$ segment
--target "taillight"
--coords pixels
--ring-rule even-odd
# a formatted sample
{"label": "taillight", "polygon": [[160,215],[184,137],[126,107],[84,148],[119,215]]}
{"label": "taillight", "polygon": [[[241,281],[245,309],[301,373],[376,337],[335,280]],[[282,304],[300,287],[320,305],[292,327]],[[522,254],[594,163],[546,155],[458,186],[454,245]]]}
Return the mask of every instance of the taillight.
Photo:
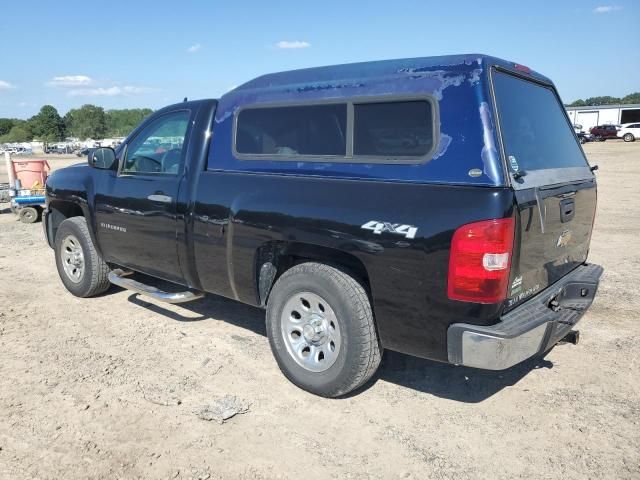
{"label": "taillight", "polygon": [[448,297],[453,300],[481,303],[497,303],[502,301],[506,298],[514,238],[514,219],[510,218],[481,221],[464,225],[456,230],[453,236],[449,263],[448,284]]}
{"label": "taillight", "polygon": [[531,69],[528,67],[524,65],[516,64],[514,64],[514,68],[519,71],[527,74],[531,74]]}

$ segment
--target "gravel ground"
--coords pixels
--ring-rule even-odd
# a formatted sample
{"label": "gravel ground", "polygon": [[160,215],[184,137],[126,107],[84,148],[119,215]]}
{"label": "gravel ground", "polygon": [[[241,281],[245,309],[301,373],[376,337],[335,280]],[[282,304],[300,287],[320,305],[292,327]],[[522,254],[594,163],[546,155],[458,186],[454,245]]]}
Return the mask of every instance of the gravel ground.
{"label": "gravel ground", "polygon": [[[590,258],[607,269],[595,302],[580,324],[582,336],[579,346],[559,345],[541,359],[532,360],[504,372],[487,372],[445,365],[388,352],[374,381],[355,395],[339,400],[320,399],[295,388],[279,371],[266,341],[263,311],[215,296],[183,306],[166,306],[115,288],[99,298],[80,300],[67,293],[58,278],[52,252],[44,243],[40,224],[20,224],[4,203],[0,217],[0,478],[246,478],[400,478],[511,479],[515,478],[610,479],[640,478],[640,449],[639,314],[640,256],[637,251],[640,228],[640,143],[611,142],[584,146],[591,161],[599,164],[599,206]],[[80,160],[55,157],[54,168]],[[0,183],[6,172],[0,163]]]}

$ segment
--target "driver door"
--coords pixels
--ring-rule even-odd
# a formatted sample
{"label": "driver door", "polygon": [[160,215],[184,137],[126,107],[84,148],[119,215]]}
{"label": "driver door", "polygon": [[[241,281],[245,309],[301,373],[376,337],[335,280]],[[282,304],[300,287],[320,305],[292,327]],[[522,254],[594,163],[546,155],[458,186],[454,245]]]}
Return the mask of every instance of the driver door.
{"label": "driver door", "polygon": [[184,168],[185,154],[189,139],[191,111],[187,110],[177,110],[163,113],[147,121],[145,126],[122,147],[119,162],[119,171],[110,175],[96,192],[96,228],[99,245],[105,260],[154,276],[176,282],[181,282],[183,278],[178,259],[177,248],[177,197]]}

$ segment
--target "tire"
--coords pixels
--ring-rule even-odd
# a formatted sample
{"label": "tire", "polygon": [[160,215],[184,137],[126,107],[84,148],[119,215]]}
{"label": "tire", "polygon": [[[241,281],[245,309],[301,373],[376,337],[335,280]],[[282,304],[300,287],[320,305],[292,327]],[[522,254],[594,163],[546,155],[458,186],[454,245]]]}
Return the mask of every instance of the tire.
{"label": "tire", "polygon": [[604,140],[604,138],[600,136],[596,136],[595,139],[595,141],[599,142],[603,142]]}
{"label": "tire", "polygon": [[34,207],[25,207],[18,210],[19,219],[22,223],[31,224],[36,222],[40,218],[39,211]]}
{"label": "tire", "polygon": [[380,364],[381,352],[368,295],[362,285],[350,275],[336,268],[321,263],[310,262],[297,265],[285,272],[276,282],[268,299],[266,320],[268,337],[272,351],[281,370],[290,381],[302,389],[324,397],[336,397],[344,395],[361,386],[371,378]]}
{"label": "tire", "polygon": [[586,142],[586,138],[584,137],[579,137],[579,141],[581,144],[585,144]]}
{"label": "tire", "polygon": [[626,133],[623,137],[623,140],[626,142],[634,142],[635,140],[635,139],[634,135],[630,133]]}
{"label": "tire", "polygon": [[57,269],[62,282],[69,292],[78,297],[85,298],[97,295],[106,291],[110,286],[108,279],[109,268],[98,254],[92,242],[86,222],[85,217],[73,217],[63,221],[58,228],[55,239],[55,256]]}

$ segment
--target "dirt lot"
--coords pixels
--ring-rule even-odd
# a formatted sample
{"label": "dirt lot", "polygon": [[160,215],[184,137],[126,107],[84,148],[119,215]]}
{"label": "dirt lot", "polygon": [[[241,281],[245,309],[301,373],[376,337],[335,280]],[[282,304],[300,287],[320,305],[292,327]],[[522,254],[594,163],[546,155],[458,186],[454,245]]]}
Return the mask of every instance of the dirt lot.
{"label": "dirt lot", "polygon": [[[607,269],[597,299],[579,326],[583,336],[578,346],[559,345],[542,359],[533,360],[504,372],[486,372],[440,364],[387,352],[375,381],[357,394],[342,400],[321,399],[295,388],[280,373],[267,345],[262,311],[214,296],[183,306],[164,306],[115,288],[100,298],[81,300],[68,295],[58,278],[52,252],[44,243],[40,224],[23,225],[11,213],[0,214],[0,478],[397,478],[525,478],[602,479],[640,478],[640,302],[637,292],[640,281],[640,143],[609,142],[584,146],[591,162],[599,164],[599,205],[590,259]],[[223,424],[198,418],[198,410],[226,395],[233,395],[250,409]],[[54,168],[79,160],[51,160]]]}

